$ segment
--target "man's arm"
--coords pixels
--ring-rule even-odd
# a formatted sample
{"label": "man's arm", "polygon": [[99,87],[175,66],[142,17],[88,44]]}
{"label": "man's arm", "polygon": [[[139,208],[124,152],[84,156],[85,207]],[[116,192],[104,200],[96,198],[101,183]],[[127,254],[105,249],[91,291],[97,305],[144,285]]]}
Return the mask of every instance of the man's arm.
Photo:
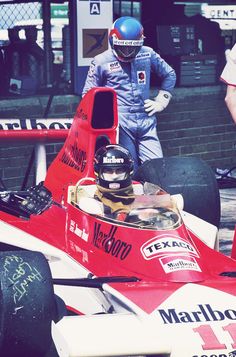
{"label": "man's arm", "polygon": [[221,81],[222,81],[227,84],[227,89],[226,93],[225,100],[226,105],[230,112],[233,120],[236,124],[236,44],[235,44],[227,56],[227,62],[220,77]]}
{"label": "man's arm", "polygon": [[175,86],[176,80],[176,74],[173,68],[163,59],[154,51],[152,53],[152,69],[162,80],[161,87],[158,94],[154,99],[155,100],[147,99],[144,102],[144,106],[145,110],[148,114],[148,116],[152,116],[153,114],[158,113],[164,110],[168,105],[172,97],[172,93]]}
{"label": "man's arm", "polygon": [[83,89],[82,94],[83,97],[91,88],[102,86],[101,81],[101,77],[99,71],[99,69],[96,63],[95,59],[93,59],[90,65],[86,79]]}
{"label": "man's arm", "polygon": [[227,90],[225,100],[227,107],[228,108],[235,123],[236,125],[236,86],[228,85],[227,86]]}

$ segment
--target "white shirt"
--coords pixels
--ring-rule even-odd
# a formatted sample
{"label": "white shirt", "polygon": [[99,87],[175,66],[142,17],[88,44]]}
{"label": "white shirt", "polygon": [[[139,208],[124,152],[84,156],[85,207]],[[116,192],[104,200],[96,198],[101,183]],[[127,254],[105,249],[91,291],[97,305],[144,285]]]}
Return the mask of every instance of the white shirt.
{"label": "white shirt", "polygon": [[231,85],[236,86],[236,42],[235,44],[227,56],[227,62],[220,77],[220,79],[229,85]]}

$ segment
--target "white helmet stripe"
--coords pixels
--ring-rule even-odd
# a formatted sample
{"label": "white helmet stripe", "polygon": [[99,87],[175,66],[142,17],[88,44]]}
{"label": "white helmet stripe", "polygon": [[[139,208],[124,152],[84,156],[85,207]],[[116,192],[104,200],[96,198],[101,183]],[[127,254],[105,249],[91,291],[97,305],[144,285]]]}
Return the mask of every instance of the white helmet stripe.
{"label": "white helmet stripe", "polygon": [[126,46],[142,46],[144,41],[143,39],[137,40],[120,40],[118,39],[113,37],[113,45]]}

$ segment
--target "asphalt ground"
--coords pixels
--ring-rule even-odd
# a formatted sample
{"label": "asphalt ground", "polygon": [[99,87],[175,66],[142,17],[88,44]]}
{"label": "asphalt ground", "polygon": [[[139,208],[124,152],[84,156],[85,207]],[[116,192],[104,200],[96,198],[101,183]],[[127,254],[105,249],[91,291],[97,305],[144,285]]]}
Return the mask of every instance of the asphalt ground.
{"label": "asphalt ground", "polygon": [[231,254],[232,243],[234,234],[234,230],[236,223],[236,188],[224,188],[220,190],[221,206],[221,218],[219,231],[220,247],[221,252],[227,255]]}

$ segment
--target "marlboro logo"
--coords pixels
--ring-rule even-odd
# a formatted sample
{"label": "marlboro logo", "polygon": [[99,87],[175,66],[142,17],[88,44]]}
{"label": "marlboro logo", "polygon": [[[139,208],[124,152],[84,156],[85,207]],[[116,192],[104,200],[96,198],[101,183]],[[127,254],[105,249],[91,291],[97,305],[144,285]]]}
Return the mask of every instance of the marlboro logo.
{"label": "marlboro logo", "polygon": [[122,163],[120,164],[124,163],[124,159],[122,158],[117,158],[114,156],[110,157],[104,157],[103,159],[103,163],[113,164],[117,164]]}
{"label": "marlboro logo", "polygon": [[72,122],[73,119],[0,119],[0,130],[8,131],[13,130],[15,131],[20,130],[61,130],[70,129]]}
{"label": "marlboro logo", "polygon": [[192,311],[181,311],[177,309],[173,308],[169,309],[159,309],[158,311],[162,319],[165,324],[184,323],[203,322],[216,321],[231,320],[236,321],[236,310],[231,308],[223,310],[224,311],[215,309],[209,304],[198,304],[196,310]]}

